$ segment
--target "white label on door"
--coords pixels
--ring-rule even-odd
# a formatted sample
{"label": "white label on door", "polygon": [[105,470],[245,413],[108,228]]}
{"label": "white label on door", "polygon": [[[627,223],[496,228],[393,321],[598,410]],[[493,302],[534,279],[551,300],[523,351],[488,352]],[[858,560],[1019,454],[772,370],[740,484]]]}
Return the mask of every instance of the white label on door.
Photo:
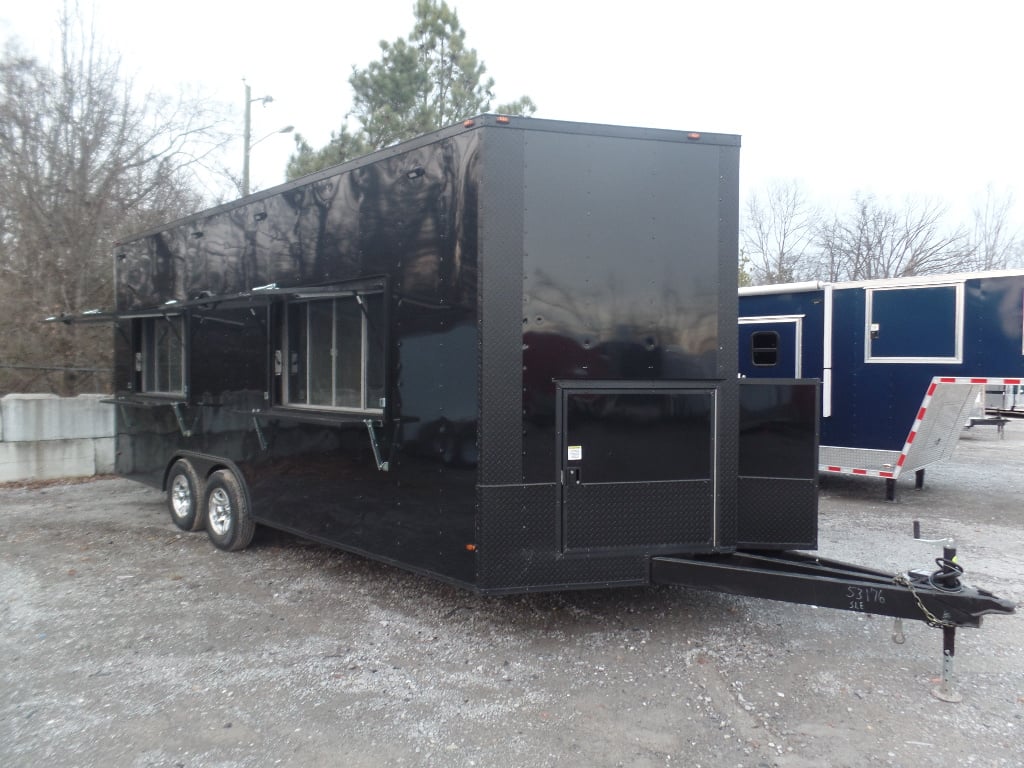
{"label": "white label on door", "polygon": [[568,446],[568,461],[582,461],[582,446],[576,445],[578,446]]}

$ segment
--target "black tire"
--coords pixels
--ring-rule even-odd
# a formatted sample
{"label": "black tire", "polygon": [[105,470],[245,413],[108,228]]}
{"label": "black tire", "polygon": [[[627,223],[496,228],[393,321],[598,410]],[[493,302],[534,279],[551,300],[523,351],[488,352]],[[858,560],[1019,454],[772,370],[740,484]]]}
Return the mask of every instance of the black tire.
{"label": "black tire", "polygon": [[232,471],[224,469],[213,473],[207,481],[204,505],[204,515],[207,533],[212,543],[220,549],[227,551],[235,551],[243,549],[249,545],[255,532],[255,525],[248,508],[247,497],[242,483]]}
{"label": "black tire", "polygon": [[173,523],[182,530],[192,532],[203,528],[205,521],[203,506],[205,494],[203,482],[189,461],[180,458],[172,465],[167,482],[167,506]]}

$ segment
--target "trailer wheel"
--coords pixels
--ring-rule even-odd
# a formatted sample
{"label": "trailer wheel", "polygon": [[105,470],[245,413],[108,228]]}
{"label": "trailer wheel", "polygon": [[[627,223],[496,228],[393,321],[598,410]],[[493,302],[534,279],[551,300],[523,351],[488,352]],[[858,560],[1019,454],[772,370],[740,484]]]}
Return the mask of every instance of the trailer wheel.
{"label": "trailer wheel", "polygon": [[191,532],[200,530],[204,526],[205,516],[200,512],[203,499],[203,482],[189,461],[180,458],[173,464],[168,477],[167,490],[168,507],[172,521],[182,530]]}
{"label": "trailer wheel", "polygon": [[211,475],[207,483],[205,498],[205,511],[207,533],[212,543],[220,549],[227,551],[237,551],[249,545],[254,535],[255,525],[250,513],[242,483],[231,470],[220,470]]}

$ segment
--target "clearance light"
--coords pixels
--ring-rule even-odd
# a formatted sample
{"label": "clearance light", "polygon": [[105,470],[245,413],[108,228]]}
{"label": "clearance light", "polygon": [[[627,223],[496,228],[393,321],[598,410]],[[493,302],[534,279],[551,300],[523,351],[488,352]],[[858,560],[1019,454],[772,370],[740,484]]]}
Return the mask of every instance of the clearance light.
{"label": "clearance light", "polygon": [[468,128],[472,127],[475,123],[475,121],[471,119],[466,119],[463,124],[463,128]]}
{"label": "clearance light", "polygon": [[501,115],[496,118],[496,122],[500,124],[506,124],[510,123],[510,116]]}
{"label": "clearance light", "polygon": [[687,134],[687,138],[691,140],[698,140],[701,138],[701,134],[696,132],[692,132]]}
{"label": "clearance light", "polygon": [[469,543],[465,545],[465,547],[466,551],[471,552],[475,552],[477,548],[475,544]]}

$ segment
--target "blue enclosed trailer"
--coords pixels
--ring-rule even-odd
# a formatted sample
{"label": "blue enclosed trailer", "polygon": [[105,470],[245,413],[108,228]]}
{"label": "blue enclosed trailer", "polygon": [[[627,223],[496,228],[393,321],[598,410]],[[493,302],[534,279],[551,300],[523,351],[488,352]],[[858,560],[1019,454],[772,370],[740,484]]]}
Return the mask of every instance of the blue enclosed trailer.
{"label": "blue enclosed trailer", "polygon": [[914,470],[920,488],[925,467],[949,457],[981,394],[1019,386],[1024,376],[1024,272],[1019,270],[837,283],[811,282],[741,288],[739,303],[739,372],[749,378],[817,378],[821,380],[819,471],[885,478],[890,499],[900,474]]}

